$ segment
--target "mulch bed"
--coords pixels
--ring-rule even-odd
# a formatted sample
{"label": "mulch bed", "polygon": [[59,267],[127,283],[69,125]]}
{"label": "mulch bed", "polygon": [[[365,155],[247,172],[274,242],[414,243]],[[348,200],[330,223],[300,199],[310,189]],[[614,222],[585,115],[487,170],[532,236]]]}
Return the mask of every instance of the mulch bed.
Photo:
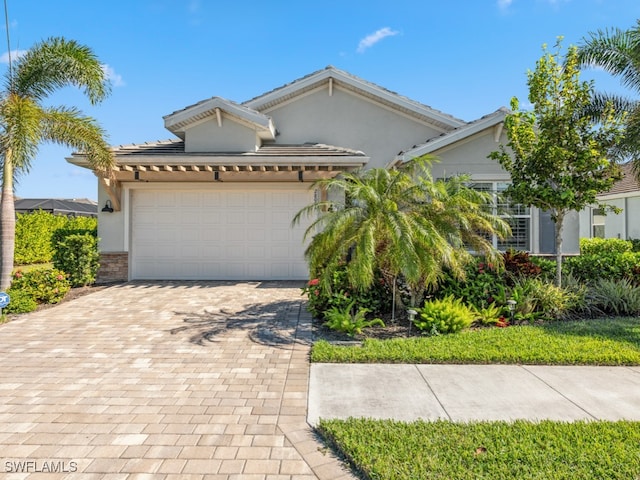
{"label": "mulch bed", "polygon": [[331,343],[343,343],[360,342],[366,339],[377,339],[381,340],[397,338],[401,338],[418,337],[422,336],[419,330],[414,326],[409,327],[409,320],[405,317],[396,317],[393,322],[390,314],[389,314],[382,317],[386,327],[377,327],[365,328],[361,334],[357,334],[352,337],[346,334],[332,330],[323,325],[322,320],[314,319],[312,325],[312,329],[314,341],[321,340],[325,340]]}

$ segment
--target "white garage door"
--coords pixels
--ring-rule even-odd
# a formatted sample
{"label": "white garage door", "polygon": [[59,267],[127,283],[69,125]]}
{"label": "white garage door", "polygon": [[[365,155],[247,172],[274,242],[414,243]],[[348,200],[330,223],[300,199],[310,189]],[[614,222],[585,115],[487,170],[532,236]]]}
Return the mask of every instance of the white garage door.
{"label": "white garage door", "polygon": [[313,193],[303,184],[266,185],[226,184],[218,183],[208,190],[132,190],[131,243],[132,279],[275,280],[296,280],[308,278],[308,271],[304,256],[303,236],[305,225],[290,227],[293,218],[299,209],[313,202]]}

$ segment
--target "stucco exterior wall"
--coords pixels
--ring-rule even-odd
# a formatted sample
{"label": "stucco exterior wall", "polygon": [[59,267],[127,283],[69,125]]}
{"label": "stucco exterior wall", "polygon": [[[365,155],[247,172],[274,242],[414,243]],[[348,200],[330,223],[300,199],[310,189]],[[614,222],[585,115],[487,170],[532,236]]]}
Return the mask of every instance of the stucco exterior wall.
{"label": "stucco exterior wall", "polygon": [[[492,180],[496,181],[509,179],[509,174],[495,161],[488,158],[489,153],[499,149],[499,143],[494,141],[493,127],[471,137],[464,141],[434,152],[434,155],[441,160],[432,167],[434,178],[443,178],[459,174],[468,174],[477,179]],[[500,142],[507,143],[507,139],[503,134]]]}
{"label": "stucco exterior wall", "polygon": [[221,128],[218,124],[216,119],[210,119],[187,129],[185,133],[185,152],[242,152],[255,151],[257,142],[256,132],[244,125],[235,122],[228,117],[223,116]]}
{"label": "stucco exterior wall", "polygon": [[627,198],[626,206],[624,212],[626,217],[627,231],[626,239],[640,239],[640,196],[636,196]]}
{"label": "stucco exterior wall", "polygon": [[368,99],[336,87],[330,97],[328,87],[323,87],[292,102],[280,105],[263,113],[271,116],[280,133],[275,143],[294,144],[307,142],[328,144],[362,151],[371,157],[366,168],[384,167],[402,150],[424,142],[429,138],[440,134],[441,132],[382,106]]}
{"label": "stucco exterior wall", "polygon": [[127,246],[124,241],[125,235],[125,217],[124,207],[126,203],[124,198],[125,194],[124,189],[122,193],[121,204],[123,208],[119,212],[106,213],[101,211],[109,197],[105,191],[101,183],[98,182],[98,226],[99,248],[100,252],[122,252],[128,250]]}

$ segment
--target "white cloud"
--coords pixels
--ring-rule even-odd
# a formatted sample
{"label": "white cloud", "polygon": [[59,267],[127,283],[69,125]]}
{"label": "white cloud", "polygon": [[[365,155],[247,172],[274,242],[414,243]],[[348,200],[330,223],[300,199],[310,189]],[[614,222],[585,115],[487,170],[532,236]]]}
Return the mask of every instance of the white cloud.
{"label": "white cloud", "polygon": [[368,48],[374,45],[383,39],[390,36],[394,36],[400,33],[395,31],[388,27],[384,27],[371,34],[368,35],[360,41],[357,50],[358,53],[362,53]]}
{"label": "white cloud", "polygon": [[191,0],[188,5],[188,11],[193,14],[197,13],[200,9],[200,1],[198,0]]}
{"label": "white cloud", "polygon": [[[12,50],[11,53],[11,60],[12,62],[16,60],[18,58],[25,55],[28,52],[25,50]],[[0,56],[0,63],[8,64],[9,62],[9,52],[6,52]]]}
{"label": "white cloud", "polygon": [[501,10],[505,10],[509,8],[509,7],[513,2],[513,0],[497,0],[497,4],[498,6]]}
{"label": "white cloud", "polygon": [[121,75],[116,73],[112,67],[107,64],[102,64],[102,68],[105,73],[107,77],[112,83],[114,87],[120,87],[125,85]]}

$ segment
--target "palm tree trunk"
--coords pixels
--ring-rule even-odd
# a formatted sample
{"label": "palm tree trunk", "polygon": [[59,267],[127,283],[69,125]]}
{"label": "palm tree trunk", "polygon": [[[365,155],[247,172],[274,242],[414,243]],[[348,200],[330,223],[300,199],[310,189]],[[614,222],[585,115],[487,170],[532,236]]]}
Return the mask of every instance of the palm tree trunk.
{"label": "palm tree trunk", "polygon": [[2,192],[0,202],[0,290],[5,291],[10,286],[13,267],[15,243],[15,210],[13,190],[13,167],[11,159],[11,151],[6,151],[4,160]]}

